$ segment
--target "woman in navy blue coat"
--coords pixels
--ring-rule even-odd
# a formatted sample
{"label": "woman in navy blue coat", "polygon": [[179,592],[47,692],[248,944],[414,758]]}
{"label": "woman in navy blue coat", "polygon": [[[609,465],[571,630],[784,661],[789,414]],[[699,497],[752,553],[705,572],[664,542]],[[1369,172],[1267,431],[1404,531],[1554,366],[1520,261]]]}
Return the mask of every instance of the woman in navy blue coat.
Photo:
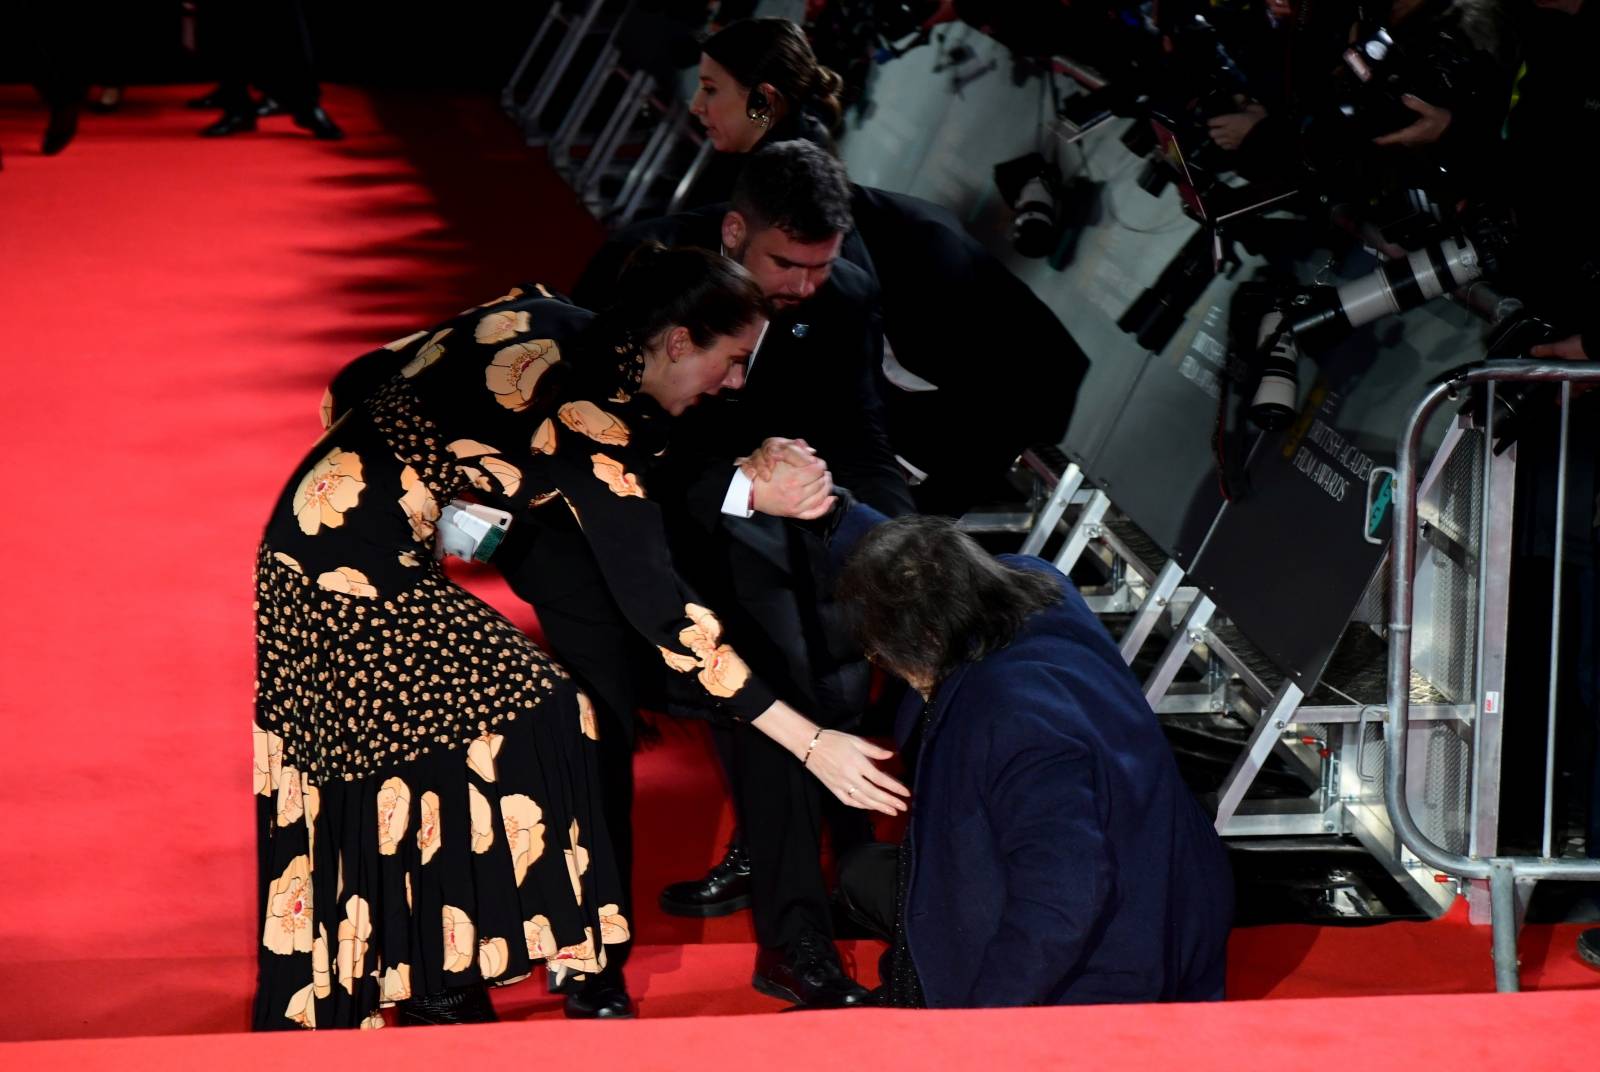
{"label": "woman in navy blue coat", "polygon": [[1035,557],[989,555],[945,518],[908,516],[891,521],[860,505],[836,511],[832,551],[843,567],[839,598],[856,613],[865,648],[877,662],[913,684],[896,722],[896,739],[914,777],[910,823],[901,847],[847,859],[840,886],[858,913],[877,918],[893,941],[885,988],[889,1004],[946,1007],[1221,999],[1233,904],[1231,872],[1219,837],[1184,783],[1156,718],[1113,642],[1066,576]]}

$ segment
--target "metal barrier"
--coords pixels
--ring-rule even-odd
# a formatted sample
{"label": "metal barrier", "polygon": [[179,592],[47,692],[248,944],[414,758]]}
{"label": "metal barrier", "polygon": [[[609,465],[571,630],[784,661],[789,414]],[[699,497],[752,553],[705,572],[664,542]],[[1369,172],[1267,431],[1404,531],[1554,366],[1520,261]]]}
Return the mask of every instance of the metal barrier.
{"label": "metal barrier", "polygon": [[[1496,987],[1501,991],[1519,990],[1517,882],[1551,878],[1600,882],[1600,861],[1552,858],[1552,803],[1561,599],[1553,600],[1551,655],[1542,852],[1538,857],[1479,856],[1470,846],[1466,854],[1446,850],[1427,835],[1413,817],[1407,791],[1414,578],[1418,536],[1418,473],[1422,438],[1430,417],[1439,407],[1477,385],[1484,385],[1483,449],[1488,463],[1494,449],[1495,386],[1506,381],[1560,383],[1561,407],[1554,564],[1556,584],[1560,584],[1565,515],[1565,491],[1572,384],[1600,384],[1600,365],[1491,361],[1464,371],[1433,388],[1413,410],[1400,442],[1394,477],[1393,536],[1390,560],[1391,605],[1387,676],[1388,705],[1385,723],[1385,802],[1392,827],[1404,846],[1427,866],[1459,879],[1489,882]],[[1495,493],[1510,494],[1509,489],[1485,480],[1483,519],[1492,516]],[[1498,715],[1498,694],[1479,687],[1478,711]],[[1498,752],[1488,761],[1474,749],[1474,767],[1498,763]]]}

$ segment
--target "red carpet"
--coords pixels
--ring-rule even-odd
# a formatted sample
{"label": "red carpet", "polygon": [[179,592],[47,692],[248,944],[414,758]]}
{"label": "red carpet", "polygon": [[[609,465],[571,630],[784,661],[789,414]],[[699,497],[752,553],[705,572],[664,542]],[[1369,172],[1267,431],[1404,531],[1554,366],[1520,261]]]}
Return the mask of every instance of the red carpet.
{"label": "red carpet", "polygon": [[[231,1032],[246,1026],[256,935],[249,730],[252,675],[250,565],[265,512],[287,471],[317,433],[317,402],[327,378],[349,357],[531,277],[569,284],[601,233],[485,100],[331,92],[328,106],[352,136],[342,144],[317,143],[276,119],[257,134],[212,143],[193,136],[206,117],[177,107],[192,90],[135,88],[124,114],[86,117],[78,141],[57,159],[36,155],[43,114],[26,90],[0,89],[0,296],[8,383],[0,399],[16,512],[0,531],[0,692],[4,891],[0,907],[0,1041]],[[747,917],[705,922],[667,919],[649,907],[662,881],[698,874],[719,852],[729,821],[700,729],[668,724],[664,743],[640,756],[637,990],[646,1019],[776,1010],[747,986],[753,954]],[[1237,933],[1230,988],[1237,998],[1452,992],[1489,989],[1488,934],[1460,920],[1350,930],[1276,926]],[[1095,1052],[1152,1038],[1153,1024],[1194,1031],[1196,1012],[1127,1010],[1105,1014],[1105,1035],[1089,1037],[1090,1012],[999,1015],[970,1021],[996,1054],[1039,1057],[1036,1026]],[[911,1020],[868,1013],[868,1018],[763,1018],[741,1033],[757,1056],[854,1036],[861,1024],[912,1045]],[[1522,944],[1528,985],[1557,990],[1600,983],[1572,954],[1573,928],[1532,928]],[[583,1035],[582,1046],[603,1060],[709,1037],[694,1022]],[[153,1050],[131,1043],[104,1049],[7,1047],[7,1068],[48,1052],[60,1063],[152,1060]],[[1524,998],[1514,1004],[1425,1005],[1473,1026],[1505,1008],[1558,1021],[1580,1005]],[[536,981],[497,992],[496,1001],[510,1018],[558,1015]],[[176,1050],[169,1064],[237,1062],[246,1043],[221,1039]],[[460,1034],[451,1055],[518,1045],[514,1028]],[[1256,1030],[1282,1014],[1246,1002],[1228,1013]],[[937,1046],[962,1020],[930,1017],[922,1046]],[[847,949],[871,981],[877,949]],[[293,1040],[268,1042],[259,1052],[283,1060]],[[1445,1053],[1468,1056],[1475,1040],[1451,1039]],[[1313,1035],[1333,1017],[1304,1014]]]}

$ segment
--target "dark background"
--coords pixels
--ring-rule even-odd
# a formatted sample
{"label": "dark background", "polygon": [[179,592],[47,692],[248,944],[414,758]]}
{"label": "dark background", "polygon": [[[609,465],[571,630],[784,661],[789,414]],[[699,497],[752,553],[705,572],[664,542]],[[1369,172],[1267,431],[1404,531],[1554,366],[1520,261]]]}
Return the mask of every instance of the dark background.
{"label": "dark background", "polygon": [[[375,0],[305,0],[304,9],[311,32],[318,76],[324,82],[368,85],[499,90],[511,73],[549,5],[541,0],[513,4],[504,0],[453,0],[447,5],[381,3]],[[91,60],[103,49],[124,67],[129,84],[198,83],[215,80],[220,72],[207,54],[204,3],[198,17],[198,55],[184,51],[181,39],[181,10],[178,0],[125,0],[93,3],[70,0],[20,0],[0,15],[0,83],[25,83],[34,79],[37,63],[30,20],[23,4],[46,4],[65,8],[74,34],[73,46]],[[98,84],[99,77],[91,71],[90,82]]]}

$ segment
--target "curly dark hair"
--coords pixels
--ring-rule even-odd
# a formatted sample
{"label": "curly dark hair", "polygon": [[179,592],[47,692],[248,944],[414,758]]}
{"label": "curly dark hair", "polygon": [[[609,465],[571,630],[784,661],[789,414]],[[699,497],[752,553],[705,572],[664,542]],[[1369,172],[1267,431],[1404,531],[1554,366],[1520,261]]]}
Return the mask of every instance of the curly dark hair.
{"label": "curly dark hair", "polygon": [[854,229],[849,182],[842,164],[818,145],[795,139],[764,146],[748,156],[733,190],[732,208],[742,214],[752,229],[776,227],[791,238],[804,242],[822,242]]}
{"label": "curly dark hair", "polygon": [[862,647],[875,662],[904,677],[941,681],[962,664],[977,661],[1009,645],[1030,615],[1061,600],[1062,590],[1050,575],[1005,565],[994,558],[947,517],[908,515],[883,523],[863,538],[848,560],[838,581],[837,598],[851,620]]}

